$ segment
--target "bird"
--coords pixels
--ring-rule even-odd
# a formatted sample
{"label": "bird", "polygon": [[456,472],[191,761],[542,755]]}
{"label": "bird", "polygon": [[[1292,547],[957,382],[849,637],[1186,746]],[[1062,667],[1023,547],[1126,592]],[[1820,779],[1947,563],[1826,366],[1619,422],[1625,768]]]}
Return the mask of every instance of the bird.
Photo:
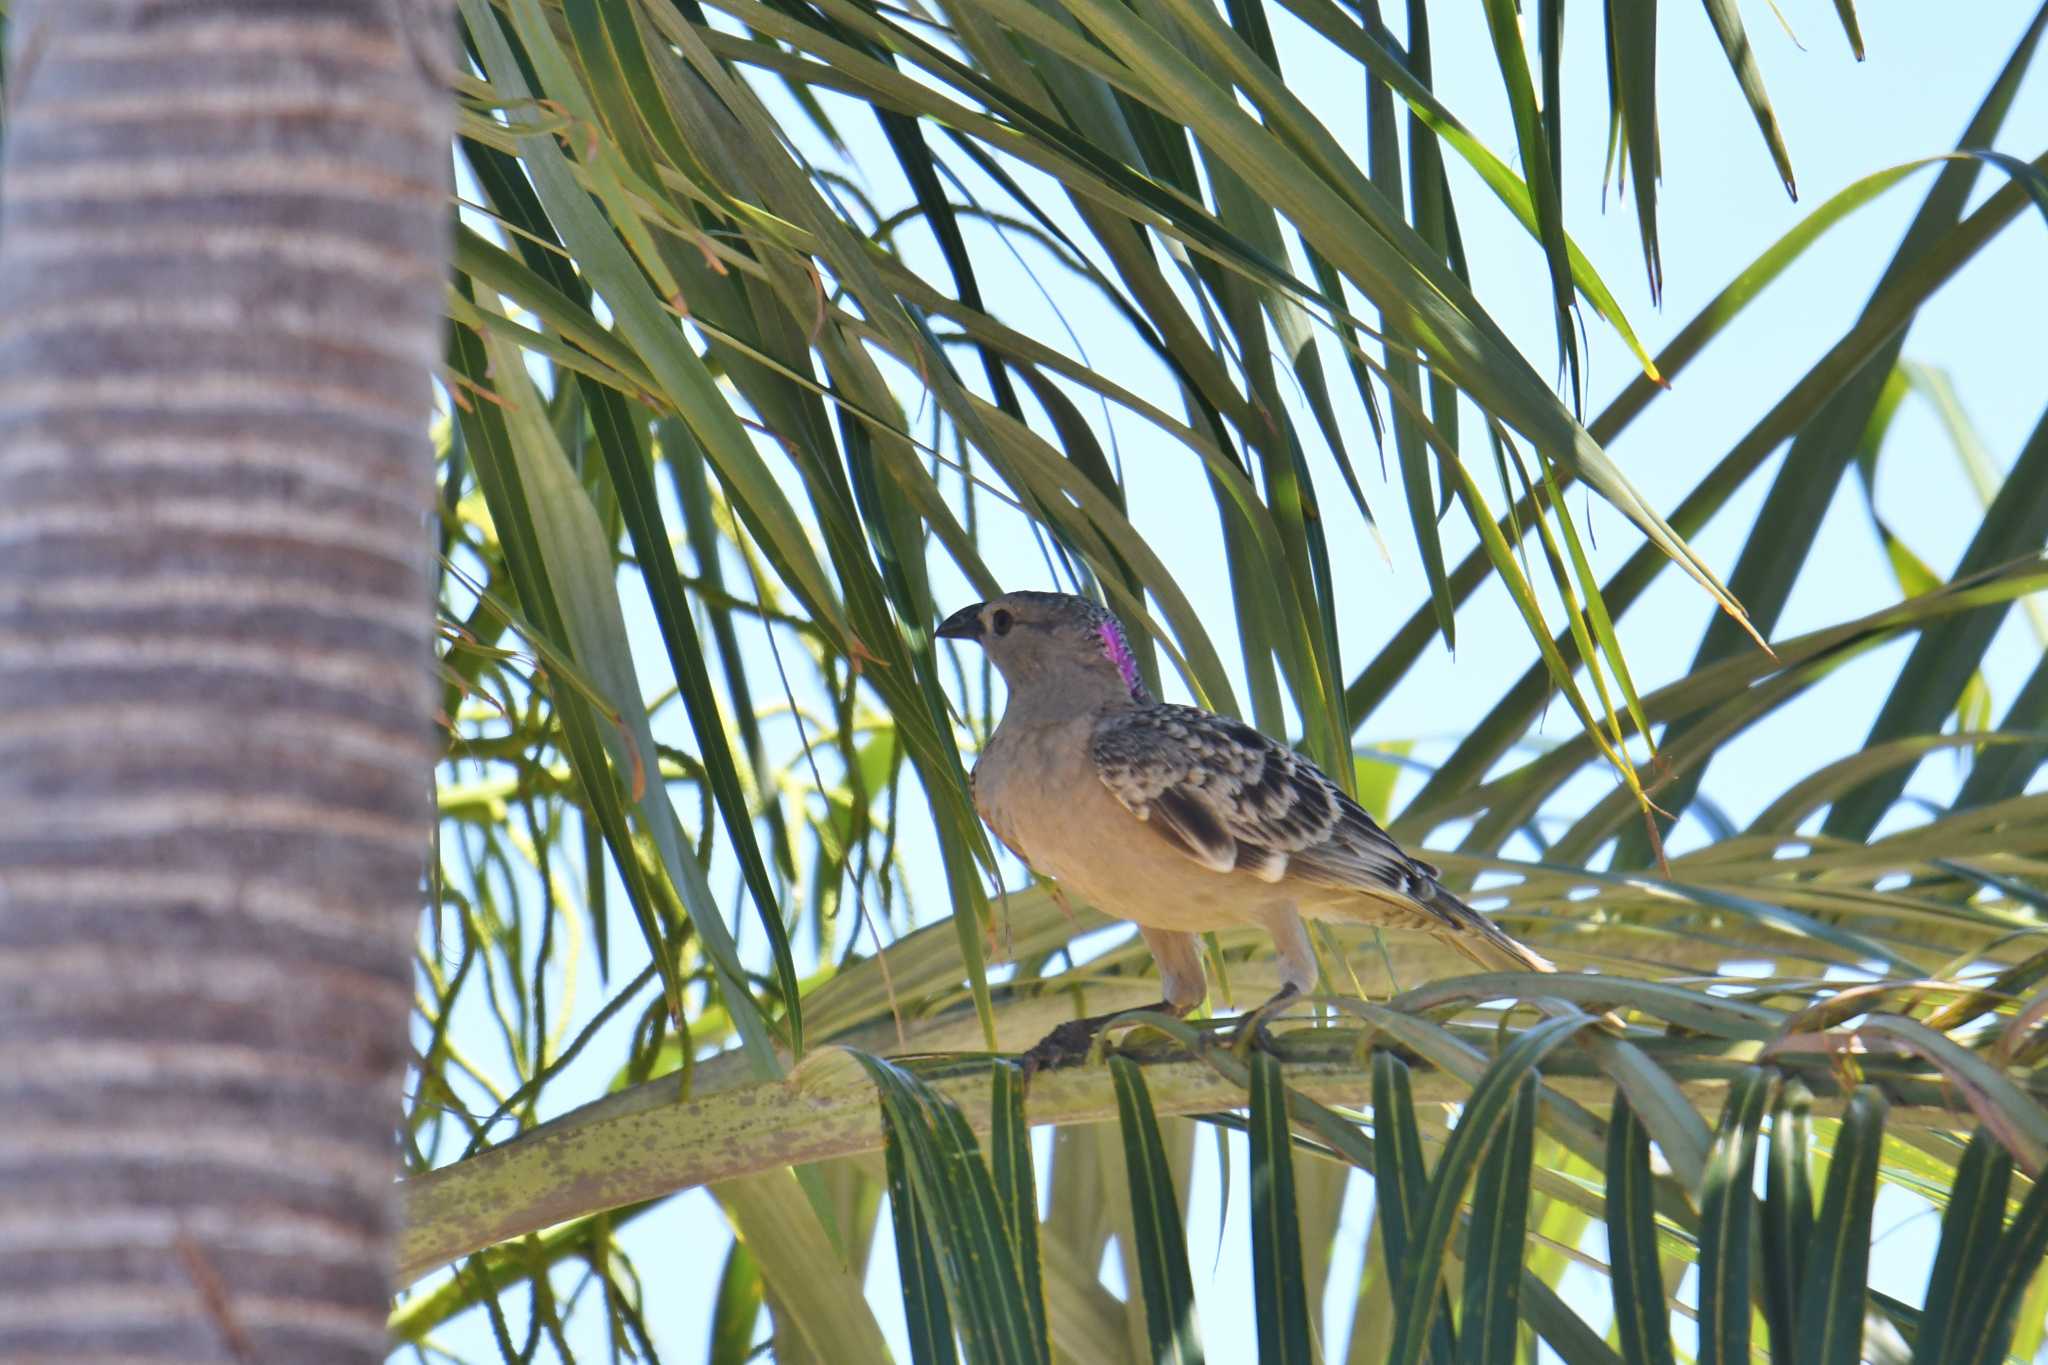
{"label": "bird", "polygon": [[[1007,684],[1006,706],[969,775],[976,810],[998,839],[1028,867],[1108,914],[1134,923],[1158,966],[1164,999],[1149,1008],[1182,1018],[1207,998],[1198,934],[1239,924],[1263,927],[1275,941],[1282,985],[1248,1020],[1257,1021],[1315,986],[1317,966],[1303,920],[1326,919],[1427,932],[1486,968],[1553,973],[1555,966],[1444,888],[1439,869],[1405,852],[1356,801],[1310,760],[1242,721],[1151,697],[1117,617],[1086,598],[1055,592],[1015,591],[956,610],[936,628],[936,636],[979,645]],[[1113,1013],[1067,1021],[1023,1056],[1026,1072],[1081,1060]]]}

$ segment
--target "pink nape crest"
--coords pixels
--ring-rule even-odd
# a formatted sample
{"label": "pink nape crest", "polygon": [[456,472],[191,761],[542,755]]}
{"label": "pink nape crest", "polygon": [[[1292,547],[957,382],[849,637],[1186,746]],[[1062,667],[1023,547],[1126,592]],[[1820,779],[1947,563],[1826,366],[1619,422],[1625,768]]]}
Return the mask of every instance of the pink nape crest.
{"label": "pink nape crest", "polygon": [[1097,630],[1104,654],[1117,668],[1124,684],[1133,698],[1143,698],[1144,689],[1135,658],[1118,623],[1113,618],[1102,621]]}

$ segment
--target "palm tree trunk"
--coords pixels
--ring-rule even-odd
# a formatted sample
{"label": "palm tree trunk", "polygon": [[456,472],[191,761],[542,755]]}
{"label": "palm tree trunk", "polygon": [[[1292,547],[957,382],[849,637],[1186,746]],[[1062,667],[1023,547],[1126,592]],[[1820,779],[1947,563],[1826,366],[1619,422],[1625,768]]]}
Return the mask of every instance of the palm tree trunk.
{"label": "palm tree trunk", "polygon": [[383,1357],[398,1104],[433,760],[428,425],[444,281],[449,121],[444,10],[429,0],[14,0],[0,241],[0,1358],[369,1361]]}

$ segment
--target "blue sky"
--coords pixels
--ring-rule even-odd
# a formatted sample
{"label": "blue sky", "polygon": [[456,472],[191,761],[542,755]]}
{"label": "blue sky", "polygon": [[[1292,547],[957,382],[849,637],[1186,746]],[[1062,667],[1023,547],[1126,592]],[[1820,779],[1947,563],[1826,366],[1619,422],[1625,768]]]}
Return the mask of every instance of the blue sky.
{"label": "blue sky", "polygon": [[[1598,6],[1569,7],[1566,73],[1566,222],[1653,351],[1736,272],[1828,195],[1865,173],[1950,147],[2030,16],[2021,4],[1863,6],[1869,60],[1855,64],[1827,0],[1782,0],[1803,51],[1762,4],[1744,14],[1791,151],[1802,202],[1790,204],[1699,7],[1666,6],[1660,25],[1664,306],[1650,305],[1632,205],[1599,185],[1606,130]],[[1668,510],[1854,319],[1934,174],[1928,170],[1838,227],[1609,448],[1652,505]],[[2013,225],[1919,316],[1905,355],[1946,370],[1994,461],[2008,466],[2048,400],[2040,359],[2048,350],[2041,283],[2048,233],[2032,213]],[[1439,757],[1527,665],[1534,652],[1504,593],[1489,585],[1460,614],[1456,657],[1436,644],[1357,736],[1363,746],[1407,739]],[[1904,646],[1874,652],[1734,743],[1710,771],[1706,790],[1738,819],[1755,813],[1799,776],[1859,748]],[[1318,471],[1339,585],[1340,637],[1350,673],[1424,600],[1424,585],[1397,486],[1383,481],[1354,401],[1354,449],[1386,542],[1384,558],[1328,465]],[[708,1195],[690,1191],[624,1233],[649,1289],[649,1324],[668,1360],[697,1358],[729,1233]],[[1939,573],[1952,568],[1979,516],[1977,498],[1928,407],[1909,399],[1885,448],[1876,497],[1882,514]],[[1211,503],[1187,475],[1186,455],[1132,422],[1115,431],[1133,490],[1133,517],[1194,600],[1229,600]],[[1451,164],[1476,294],[1545,376],[1554,371],[1553,334],[1542,255],[1474,177]],[[1788,636],[1881,607],[1899,596],[1854,483],[1845,483],[1776,634]],[[1211,1359],[1251,1359],[1248,1276],[1240,1197],[1219,1247],[1207,1141],[1200,1143],[1189,1239]],[[1514,142],[1479,4],[1432,6],[1439,95],[1488,145],[1512,162]],[[1672,572],[1619,624],[1633,672],[1645,691],[1684,672],[1712,608],[1695,586]],[[1355,152],[1363,128],[1357,71],[1274,15],[1289,84]],[[1068,350],[1066,324],[1090,338],[1116,335],[1108,313],[1084,302],[1057,319],[1022,270],[982,277],[993,311],[1048,343]],[[1693,544],[1725,575],[1777,463],[1774,458]],[[1986,669],[2001,711],[2041,650],[2023,613],[2012,613]],[[904,201],[873,125],[851,116],[840,123],[855,151],[853,172],[885,206]],[[1354,1181],[1326,1349],[1341,1341],[1367,1220],[1364,1188]],[[1910,1231],[1883,1240],[1874,1273],[1889,1292],[1917,1301],[1928,1253]],[[2000,148],[2030,158],[2048,129],[2048,77],[2035,73],[2010,114]],[[1595,413],[1634,373],[1621,344],[1591,319],[1588,410]],[[984,548],[1008,587],[1048,587],[1038,552],[1020,525]],[[1610,569],[1639,544],[1634,528],[1610,508],[1594,506],[1595,562]],[[885,1217],[869,1294],[888,1329],[900,1321]],[[1115,348],[1093,362],[1174,408],[1167,384]],[[441,1335],[470,1357],[494,1358],[487,1325],[476,1314]],[[669,684],[660,647],[642,618],[635,639],[650,696]],[[570,1076],[562,1101],[586,1098],[609,1079],[609,1061]],[[1938,797],[1954,784],[1951,764],[1927,763],[1914,786]],[[602,1358],[595,1318],[571,1332],[580,1357]],[[1473,540],[1455,512],[1445,523],[1447,555],[1461,555]],[[1546,718],[1548,737],[1568,737],[1576,724],[1560,704]],[[1896,1199],[1879,1207],[1879,1234],[1913,1212]],[[906,239],[907,252],[942,278],[929,243]],[[1208,622],[1226,659],[1233,651],[1222,614]],[[592,978],[579,991],[586,1012],[604,997]],[[1976,198],[2004,182],[1987,170]],[[929,913],[944,901],[936,888],[922,896]]]}

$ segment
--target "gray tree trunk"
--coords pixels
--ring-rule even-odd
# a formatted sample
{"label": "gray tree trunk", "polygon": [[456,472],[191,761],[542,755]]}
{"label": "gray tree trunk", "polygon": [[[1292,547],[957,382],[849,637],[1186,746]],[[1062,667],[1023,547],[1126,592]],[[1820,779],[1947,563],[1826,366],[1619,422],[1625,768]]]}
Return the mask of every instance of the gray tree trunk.
{"label": "gray tree trunk", "polygon": [[5,174],[0,176],[0,1358],[361,1362],[383,1357],[394,1153],[433,758],[428,424],[444,287],[449,123],[445,10],[432,0],[13,0]]}

